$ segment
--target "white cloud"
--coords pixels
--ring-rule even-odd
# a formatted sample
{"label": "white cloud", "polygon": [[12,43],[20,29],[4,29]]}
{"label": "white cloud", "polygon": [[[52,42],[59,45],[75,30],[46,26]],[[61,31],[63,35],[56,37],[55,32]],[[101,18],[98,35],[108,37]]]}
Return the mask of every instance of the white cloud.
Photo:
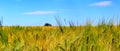
{"label": "white cloud", "polygon": [[112,4],[112,1],[100,1],[102,2],[98,2],[90,4],[90,6],[108,6]]}
{"label": "white cloud", "polygon": [[29,14],[36,15],[47,14],[55,14],[57,12],[53,11],[35,11],[31,12],[26,12],[22,14]]}

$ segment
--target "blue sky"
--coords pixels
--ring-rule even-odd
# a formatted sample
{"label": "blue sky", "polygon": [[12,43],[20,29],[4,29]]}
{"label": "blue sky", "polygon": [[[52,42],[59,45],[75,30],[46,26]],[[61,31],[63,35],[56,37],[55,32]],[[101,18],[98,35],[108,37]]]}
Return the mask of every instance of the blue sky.
{"label": "blue sky", "polygon": [[85,24],[87,20],[91,20],[91,21],[94,25],[98,23],[96,22],[100,22],[98,21],[103,18],[107,20],[112,19],[117,20],[118,17],[119,19],[120,11],[120,1],[118,0],[0,0],[0,16],[3,16],[3,25],[9,26],[13,25],[30,26],[36,26],[41,25],[41,26],[45,24],[46,23],[51,23],[53,25],[57,25],[55,18],[56,17],[64,24],[62,25],[66,25],[64,21],[65,20],[67,21],[65,22],[71,21],[75,23],[76,24],[83,24],[83,25]]}

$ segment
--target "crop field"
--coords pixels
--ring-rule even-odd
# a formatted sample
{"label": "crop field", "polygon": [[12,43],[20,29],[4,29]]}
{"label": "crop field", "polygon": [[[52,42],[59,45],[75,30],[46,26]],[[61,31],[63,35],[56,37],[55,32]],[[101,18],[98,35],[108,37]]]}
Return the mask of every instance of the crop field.
{"label": "crop field", "polygon": [[116,25],[118,26],[111,24],[100,24],[96,26],[93,26],[89,24],[85,26],[1,26],[0,29],[0,51],[120,51],[120,25]]}

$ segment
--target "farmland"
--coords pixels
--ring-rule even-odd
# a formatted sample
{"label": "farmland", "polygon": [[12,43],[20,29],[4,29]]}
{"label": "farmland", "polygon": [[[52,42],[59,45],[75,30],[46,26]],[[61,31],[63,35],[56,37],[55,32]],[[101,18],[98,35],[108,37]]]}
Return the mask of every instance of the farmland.
{"label": "farmland", "polygon": [[101,24],[97,26],[93,26],[89,24],[85,26],[1,26],[0,33],[0,51],[120,51],[120,27],[118,24],[117,26],[110,24]]}

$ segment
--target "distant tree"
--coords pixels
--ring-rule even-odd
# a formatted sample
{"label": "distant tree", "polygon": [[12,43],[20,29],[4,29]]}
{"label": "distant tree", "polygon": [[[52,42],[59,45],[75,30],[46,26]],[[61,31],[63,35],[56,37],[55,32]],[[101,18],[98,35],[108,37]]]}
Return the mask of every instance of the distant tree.
{"label": "distant tree", "polygon": [[51,24],[47,23],[45,23],[44,26],[53,26]]}

